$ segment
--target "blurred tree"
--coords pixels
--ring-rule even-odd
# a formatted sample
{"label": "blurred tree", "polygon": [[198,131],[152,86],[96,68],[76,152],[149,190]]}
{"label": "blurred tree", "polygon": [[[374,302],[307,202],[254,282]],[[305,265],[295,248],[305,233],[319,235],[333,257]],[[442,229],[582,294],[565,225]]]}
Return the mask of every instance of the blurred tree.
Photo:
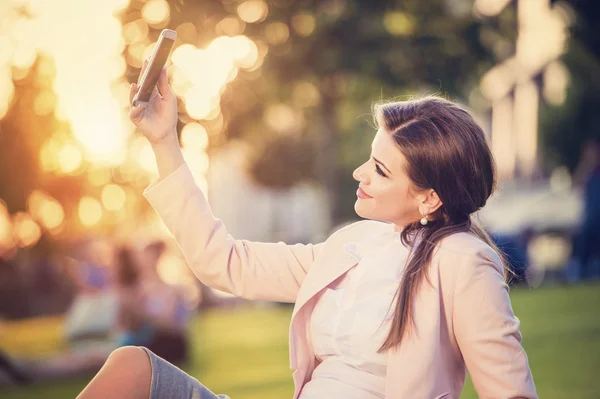
{"label": "blurred tree", "polygon": [[565,105],[554,107],[547,105],[542,108],[541,121],[542,144],[547,155],[546,160],[548,168],[565,165],[571,170],[575,169],[579,161],[581,153],[581,148],[588,138],[600,139],[600,81],[600,32],[596,27],[596,22],[600,17],[600,3],[596,2],[580,0],[570,0],[566,2],[574,9],[576,22],[573,26],[569,48],[564,60],[570,72],[570,85]]}
{"label": "blurred tree", "polygon": [[[514,52],[515,16],[509,12],[491,20],[483,20],[471,12],[471,0],[386,0],[374,1],[344,0],[269,0],[267,17],[255,23],[241,23],[243,33],[226,29],[223,21],[239,20],[238,8],[242,2],[237,0],[207,0],[200,2],[169,0],[171,11],[168,27],[175,29],[186,23],[195,25],[194,35],[180,35],[181,41],[203,47],[218,35],[242,33],[253,39],[261,52],[268,52],[263,65],[255,71],[243,71],[227,88],[221,100],[224,123],[223,133],[210,136],[211,147],[215,148],[231,139],[238,138],[249,142],[255,150],[248,169],[259,183],[284,188],[302,179],[317,179],[328,191],[334,224],[353,217],[355,183],[351,176],[352,170],[368,157],[373,133],[370,112],[373,101],[423,93],[439,93],[463,101],[472,100],[482,74],[499,60]],[[31,82],[24,80],[17,84],[16,99],[11,111],[0,123],[0,167],[11,172],[0,174],[0,195],[8,204],[11,212],[24,209],[27,196],[34,187],[46,187],[65,207],[68,218],[77,199],[90,188],[76,178],[43,178],[39,165],[40,136],[49,135],[55,121],[31,114],[32,97],[40,90]],[[597,134],[599,90],[589,90],[598,86],[598,34],[593,28],[598,6],[590,2],[570,0],[578,16],[573,42],[565,61],[572,70],[573,84],[566,105],[559,110],[552,109],[552,123],[543,123],[542,142],[560,160],[571,166],[576,163],[578,148],[573,138],[578,135]],[[123,16],[123,23],[138,19],[144,1],[133,0]],[[129,66],[126,74],[132,82],[138,77],[139,70]],[[159,28],[150,30],[150,39],[155,40],[160,32]],[[182,121],[190,118],[182,113]],[[200,121],[208,126],[212,121]]]}
{"label": "blurred tree", "polygon": [[[371,134],[364,134],[365,129],[373,131],[372,126],[356,119],[368,119],[372,101],[425,91],[448,93],[452,96],[466,98],[482,73],[495,61],[489,38],[502,22],[479,21],[471,12],[470,6],[457,7],[460,1],[439,0],[365,1],[351,0],[302,1],[272,0],[267,2],[269,11],[265,19],[255,23],[242,23],[243,33],[256,41],[260,51],[269,51],[264,63],[259,70],[241,72],[224,93],[221,103],[225,126],[223,135],[211,136],[211,148],[234,138],[242,138],[254,147],[256,154],[249,169],[259,182],[280,187],[289,186],[302,179],[317,179],[328,192],[334,223],[353,216],[354,188],[350,172],[369,155]],[[21,165],[13,174],[2,173],[0,195],[7,201],[11,212],[24,209],[27,196],[34,187],[46,186],[63,205],[68,218],[82,194],[91,189],[76,177],[62,178],[42,175],[39,164],[40,145],[56,126],[51,116],[39,117],[31,114],[31,103],[39,91],[33,81],[24,80],[17,85],[16,101],[9,115],[0,122],[3,155],[1,160],[4,171],[17,163]],[[223,20],[239,20],[237,0],[207,0],[200,3],[181,0],[170,0],[171,12],[168,27],[175,29],[190,21],[196,29],[195,35],[180,35],[182,41],[203,47],[219,35],[241,33],[224,28]],[[124,23],[138,19],[144,2],[133,0],[122,18]],[[139,70],[128,65],[127,75],[132,82],[138,77]],[[156,40],[161,29],[150,29],[150,40]],[[314,168],[307,166],[310,159],[316,160]],[[200,121],[208,126],[211,121]],[[512,29],[503,29],[508,35]],[[290,156],[296,152],[302,156]]]}
{"label": "blurred tree", "polygon": [[14,213],[18,211],[24,211],[27,198],[34,188],[39,187],[41,173],[39,163],[39,153],[41,141],[48,133],[48,128],[52,123],[52,117],[41,117],[32,112],[34,100],[39,90],[34,84],[35,67],[29,73],[15,84],[15,95],[12,106],[9,112],[0,122],[0,198],[4,200],[10,213]]}
{"label": "blurred tree", "polygon": [[[241,78],[235,81],[222,99],[223,109],[229,109],[227,136],[232,137],[244,136],[246,140],[258,143],[267,140],[270,134],[277,134],[277,124],[286,125],[287,118],[296,121],[290,127],[297,138],[312,142],[315,150],[317,180],[327,189],[334,223],[355,217],[353,210],[355,184],[351,178],[352,170],[368,157],[372,135],[364,131],[374,132],[370,123],[357,122],[357,118],[371,120],[370,109],[374,101],[425,92],[438,92],[465,99],[478,84],[480,75],[492,66],[496,59],[493,47],[496,43],[490,36],[515,36],[514,19],[509,16],[493,22],[481,20],[474,16],[469,5],[460,7],[456,1],[440,0],[421,1],[417,0],[367,2],[355,0],[298,1],[270,1],[269,17],[262,23],[249,25],[245,31],[250,37],[273,42],[273,24],[284,23],[290,35],[271,47],[261,70],[261,77]],[[306,169],[307,176],[297,173],[300,166],[283,153],[269,157],[282,156],[281,168],[271,168],[266,161],[250,170],[264,177],[270,173],[299,178],[309,177],[311,171]],[[280,104],[288,104],[289,109],[282,108]]]}

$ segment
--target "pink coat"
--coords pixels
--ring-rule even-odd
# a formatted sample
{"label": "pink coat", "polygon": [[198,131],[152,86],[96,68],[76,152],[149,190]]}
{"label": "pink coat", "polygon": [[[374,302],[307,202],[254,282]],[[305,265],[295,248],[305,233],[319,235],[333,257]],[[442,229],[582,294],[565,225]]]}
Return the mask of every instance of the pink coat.
{"label": "pink coat", "polygon": [[[465,233],[459,233],[445,239],[436,252],[428,270],[430,283],[423,284],[417,296],[414,310],[415,328],[398,349],[389,352],[385,399],[424,399],[459,398],[464,384],[467,367],[480,398],[538,398],[526,355],[522,347],[518,320],[513,313],[499,257],[487,244]],[[354,245],[360,245],[361,240],[383,230],[393,229],[390,224],[372,221],[362,221],[339,230],[319,245],[287,245],[283,243],[258,243],[235,239],[228,234],[222,222],[214,217],[204,196],[194,181],[188,166],[184,164],[172,174],[148,187],[143,193],[173,235],[192,270],[204,284],[243,298],[295,303],[290,326],[290,367],[295,370],[293,377],[295,388],[294,399],[298,398],[301,388],[310,378],[316,362],[307,328],[318,294],[330,283],[356,265],[358,259],[351,254]]]}

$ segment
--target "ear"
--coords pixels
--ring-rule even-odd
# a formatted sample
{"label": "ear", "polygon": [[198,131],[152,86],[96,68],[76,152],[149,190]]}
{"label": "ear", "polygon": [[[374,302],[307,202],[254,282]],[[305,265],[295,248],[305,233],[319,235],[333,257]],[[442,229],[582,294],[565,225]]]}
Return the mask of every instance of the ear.
{"label": "ear", "polygon": [[420,196],[419,201],[419,211],[421,215],[426,216],[432,214],[440,208],[443,204],[441,200],[437,194],[433,189],[429,189]]}

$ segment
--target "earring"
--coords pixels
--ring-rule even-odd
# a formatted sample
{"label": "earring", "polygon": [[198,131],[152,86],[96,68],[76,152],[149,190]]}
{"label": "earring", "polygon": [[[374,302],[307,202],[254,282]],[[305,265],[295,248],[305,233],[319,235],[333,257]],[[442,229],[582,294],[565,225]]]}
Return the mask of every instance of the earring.
{"label": "earring", "polygon": [[428,221],[427,216],[423,216],[423,217],[420,221],[421,225],[423,225],[423,226],[427,225]]}

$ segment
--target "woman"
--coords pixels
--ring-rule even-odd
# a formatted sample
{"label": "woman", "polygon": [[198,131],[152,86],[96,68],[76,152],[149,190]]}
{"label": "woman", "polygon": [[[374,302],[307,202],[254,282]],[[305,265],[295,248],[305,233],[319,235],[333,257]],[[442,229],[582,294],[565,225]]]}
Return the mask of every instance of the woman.
{"label": "woman", "polygon": [[[477,391],[481,398],[537,398],[526,355],[520,343],[519,322],[512,312],[502,262],[487,236],[471,220],[471,215],[484,206],[495,184],[493,160],[481,130],[465,110],[447,101],[435,98],[377,106],[375,112],[379,127],[372,145],[372,156],[353,173],[359,184],[355,209],[365,220],[341,229],[319,245],[287,245],[283,243],[255,243],[231,238],[221,221],[215,218],[183,159],[175,130],[177,120],[176,101],[163,70],[155,93],[146,108],[133,108],[129,116],[151,142],[157,161],[160,178],[143,193],[172,232],[194,273],[207,285],[246,298],[295,303],[290,329],[290,355],[295,387],[294,399],[411,398],[459,398],[468,368]],[[143,349],[133,347],[117,350],[80,396],[86,398],[115,396],[133,398],[217,397],[199,382]],[[138,89],[133,84],[130,96]]]}

